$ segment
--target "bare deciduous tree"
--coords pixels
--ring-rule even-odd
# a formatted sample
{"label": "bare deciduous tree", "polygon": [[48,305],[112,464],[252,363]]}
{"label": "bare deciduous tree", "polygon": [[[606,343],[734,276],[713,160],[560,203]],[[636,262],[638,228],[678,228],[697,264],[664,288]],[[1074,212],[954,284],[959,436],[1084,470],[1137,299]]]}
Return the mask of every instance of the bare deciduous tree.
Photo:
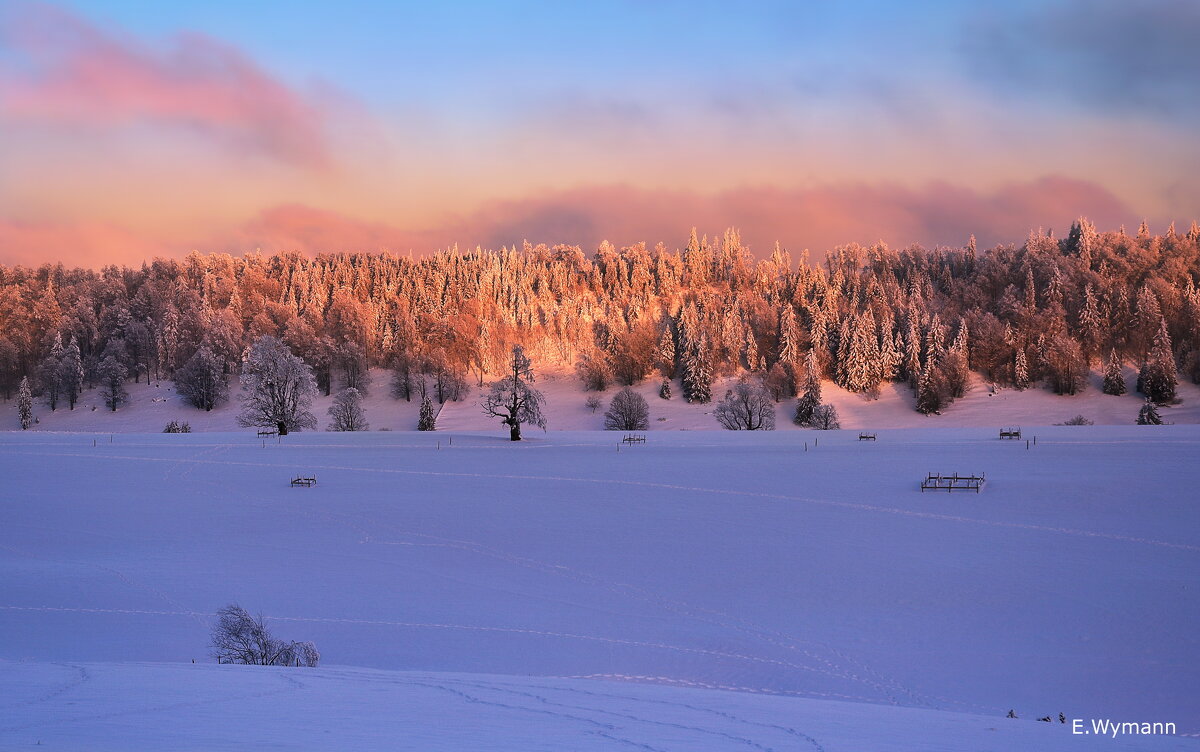
{"label": "bare deciduous tree", "polygon": [[814,409],[810,426],[819,430],[837,430],[841,428],[840,423],[835,406],[828,404],[821,404]]}
{"label": "bare deciduous tree", "polygon": [[486,415],[499,418],[510,428],[510,441],[521,441],[521,424],[531,424],[546,429],[546,419],[543,412],[544,398],[541,393],[529,386],[534,379],[531,362],[520,345],[513,345],[507,376],[491,385],[491,390],[482,403],[483,410]]}
{"label": "bare deciduous tree", "polygon": [[342,432],[349,431],[367,431],[369,427],[362,405],[362,396],[355,387],[348,387],[337,394],[334,398],[333,403],[327,411],[332,420],[329,430]]}
{"label": "bare deciduous tree", "polygon": [[740,382],[736,385],[733,391],[718,404],[713,413],[722,426],[730,430],[775,430],[775,404],[768,390],[759,383]]}
{"label": "bare deciduous tree", "polygon": [[641,395],[626,387],[619,391],[613,398],[608,409],[605,414],[605,430],[648,430],[648,406],[646,401]]}
{"label": "bare deciduous tree", "polygon": [[242,411],[238,418],[239,424],[246,427],[257,426],[275,428],[281,436],[290,431],[305,427],[315,429],[317,424],[315,416],[310,411],[312,397],[316,394],[317,388],[312,370],[281,341],[273,336],[264,335],[254,342],[244,364],[242,379]]}

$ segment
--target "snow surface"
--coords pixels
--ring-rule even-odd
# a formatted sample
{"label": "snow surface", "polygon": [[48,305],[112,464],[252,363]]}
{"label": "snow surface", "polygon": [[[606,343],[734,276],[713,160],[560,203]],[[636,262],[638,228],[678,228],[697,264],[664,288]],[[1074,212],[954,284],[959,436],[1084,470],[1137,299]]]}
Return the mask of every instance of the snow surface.
{"label": "snow surface", "polygon": [[[1098,425],[1132,425],[1145,398],[1133,392],[1117,397],[1101,393],[1102,376],[1093,372],[1088,388],[1077,396],[1060,396],[1040,387],[1022,391],[995,388],[974,376],[969,392],[936,417],[915,413],[913,392],[904,384],[886,384],[876,400],[846,391],[827,381],[823,385],[823,398],[837,407],[843,427],[868,429],[1019,425],[1049,425],[1066,421],[1081,414]],[[229,402],[209,412],[197,410],[178,397],[171,381],[129,384],[130,402],[115,412],[105,409],[98,390],[87,390],[74,411],[61,407],[52,413],[45,404],[35,404],[36,431],[159,432],[169,420],[187,421],[194,431],[244,431],[237,424],[239,387],[235,376]],[[576,376],[559,371],[540,375],[534,386],[545,394],[550,431],[587,431],[604,429],[604,410],[619,387],[612,387],[603,393],[585,392]],[[674,398],[668,401],[657,396],[661,380],[649,379],[633,387],[649,402],[650,430],[722,430],[711,414],[715,404],[689,404],[682,399],[679,381],[673,383]],[[389,396],[389,371],[372,370],[373,382],[363,403],[371,430],[411,431],[416,429],[420,401],[395,400]],[[474,383],[465,399],[441,405],[437,423],[440,430],[496,432],[499,422],[483,415],[479,407],[484,391]],[[1165,421],[1200,425],[1200,386],[1182,382],[1178,390],[1181,404],[1160,408]],[[804,430],[791,423],[796,399],[787,399],[777,406],[776,430]],[[0,430],[19,430],[16,401],[0,402]],[[329,426],[328,410],[333,397],[317,397],[313,411],[321,428]],[[727,377],[714,384],[713,395],[718,401],[735,381]],[[604,405],[594,412],[585,405],[588,396],[599,395]],[[1131,391],[1136,377],[1132,370],[1125,369]]]}
{"label": "snow surface", "polygon": [[[0,748],[103,749],[656,749],[991,750],[1200,749],[1200,739],[1177,737],[1094,739],[1030,720],[1043,715],[1177,723],[1181,734],[1200,734],[1200,528],[1196,504],[1200,426],[1040,427],[1036,445],[999,440],[991,427],[880,430],[878,442],[857,442],[857,432],[663,432],[641,446],[619,448],[611,432],[531,432],[528,442],[508,443],[501,432],[305,433],[262,442],[250,432],[181,434],[0,433]],[[265,614],[279,636],[316,641],[324,656],[319,670],[215,666],[205,654],[212,613],[234,601]],[[987,473],[981,494],[920,494],[917,481],[928,471]],[[291,488],[287,480],[301,472],[319,478],[314,488]]]}

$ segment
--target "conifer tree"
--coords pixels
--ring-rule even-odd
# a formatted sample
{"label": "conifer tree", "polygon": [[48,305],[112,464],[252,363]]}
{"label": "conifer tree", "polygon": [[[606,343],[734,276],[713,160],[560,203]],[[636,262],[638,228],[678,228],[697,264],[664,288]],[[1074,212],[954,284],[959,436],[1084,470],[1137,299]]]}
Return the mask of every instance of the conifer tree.
{"label": "conifer tree", "polygon": [[52,412],[56,410],[62,387],[61,381],[62,377],[61,369],[64,350],[61,333],[56,333],[51,349],[40,365],[39,371],[41,387],[46,396],[48,405]]}
{"label": "conifer tree", "polygon": [[27,377],[23,377],[18,388],[17,405],[19,419],[22,430],[28,429],[33,422],[33,417],[32,408],[33,400],[30,385]]}
{"label": "conifer tree", "polygon": [[917,411],[927,415],[939,412],[943,406],[943,399],[941,389],[941,379],[936,365],[928,364],[922,373],[918,385],[916,407]]}
{"label": "conifer tree", "polygon": [[685,399],[692,403],[708,403],[712,400],[711,387],[713,376],[711,358],[706,337],[702,334],[698,340],[689,343],[684,356],[682,382]]}
{"label": "conifer tree", "polygon": [[1019,390],[1024,390],[1030,386],[1030,379],[1027,360],[1025,353],[1024,348],[1018,348],[1016,352],[1014,368],[1013,383],[1014,387]]}
{"label": "conifer tree", "polygon": [[1123,395],[1126,391],[1126,386],[1122,372],[1121,363],[1117,356],[1115,348],[1111,348],[1110,354],[1104,375],[1103,388],[1103,393],[1116,396]]}
{"label": "conifer tree", "polygon": [[67,398],[71,410],[73,410],[83,387],[85,377],[80,350],[76,340],[73,336],[71,341],[65,350],[59,367],[59,380],[63,395]]}
{"label": "conifer tree", "polygon": [[672,389],[670,380],[664,379],[659,390],[659,397],[665,400],[670,400],[672,397]]}
{"label": "conifer tree", "polygon": [[676,349],[674,339],[669,325],[664,327],[658,341],[655,356],[658,366],[663,376],[667,379],[673,378],[675,374]]}
{"label": "conifer tree", "polygon": [[1163,421],[1157,410],[1157,406],[1148,398],[1140,409],[1136,422],[1137,425],[1162,425]]}
{"label": "conifer tree", "polygon": [[1171,339],[1167,330],[1166,321],[1162,319],[1148,357],[1139,374],[1139,389],[1150,400],[1158,404],[1170,403],[1175,397],[1178,380]]}
{"label": "conifer tree", "polygon": [[805,369],[804,392],[798,400],[793,420],[797,425],[806,426],[811,425],[816,408],[821,405],[822,394],[820,374],[815,355],[813,350],[809,350],[805,359]]}
{"label": "conifer tree", "polygon": [[417,429],[418,431],[432,431],[436,430],[436,418],[432,407],[432,403],[427,395],[422,398]]}

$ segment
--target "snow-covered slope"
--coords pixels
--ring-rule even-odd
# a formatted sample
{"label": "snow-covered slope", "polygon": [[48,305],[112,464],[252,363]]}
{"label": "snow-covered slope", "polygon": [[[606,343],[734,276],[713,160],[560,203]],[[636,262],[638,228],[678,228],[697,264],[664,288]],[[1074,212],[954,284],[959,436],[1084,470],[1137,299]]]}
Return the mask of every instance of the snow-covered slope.
{"label": "snow-covered slope", "polygon": [[[1023,391],[994,388],[975,377],[968,394],[937,416],[924,416],[915,412],[912,391],[902,384],[886,384],[877,399],[844,391],[828,381],[823,385],[824,400],[837,406],[843,427],[869,429],[1020,425],[1052,425],[1082,415],[1098,425],[1131,425],[1144,399],[1134,392],[1118,397],[1102,394],[1100,376],[1093,373],[1088,389],[1076,396],[1059,396],[1039,387]],[[44,404],[35,405],[36,431],[159,432],[170,420],[188,421],[194,431],[241,431],[236,422],[238,385],[235,377],[229,402],[208,413],[185,404],[168,381],[129,385],[130,402],[114,413],[105,409],[97,390],[87,391],[74,411],[61,407],[52,413]],[[617,387],[599,394],[604,406],[594,412],[586,406],[586,399],[598,393],[584,392],[578,379],[570,373],[552,372],[540,376],[535,385],[547,398],[548,429],[552,431],[587,431],[604,429],[604,412]],[[689,404],[682,399],[679,381],[674,382],[674,399],[667,401],[657,396],[661,382],[651,378],[633,388],[647,399],[650,410],[650,430],[722,430],[712,415],[714,404]],[[389,397],[389,372],[377,369],[363,405],[372,430],[410,431],[416,428],[419,404]],[[502,432],[498,422],[483,415],[478,407],[485,390],[473,384],[464,400],[443,404],[437,421],[440,430]],[[1176,423],[1200,424],[1200,387],[1185,382],[1179,386],[1180,404],[1160,409],[1165,420]],[[788,398],[777,406],[777,430],[801,430],[791,422],[796,400]],[[19,429],[15,400],[0,403],[0,430]],[[328,425],[331,397],[318,397],[313,408],[322,429]],[[714,385],[713,394],[719,400],[735,381],[724,378]],[[1129,371],[1126,378],[1131,387],[1136,376]]]}
{"label": "snow-covered slope", "polygon": [[[1162,737],[1103,741],[1071,736],[1068,727],[1031,721],[1038,716],[1177,723],[1180,733],[1199,733],[1200,528],[1194,490],[1200,480],[1200,426],[1037,428],[1037,445],[998,440],[992,427],[879,431],[878,442],[858,442],[856,432],[672,432],[619,451],[611,433],[551,432],[514,445],[495,432],[297,434],[272,444],[247,434],[0,434],[0,748],[44,743],[59,749],[262,748],[268,739],[281,748],[542,749],[622,748],[628,741],[652,749],[1198,749],[1200,740]],[[281,637],[314,640],[324,654],[323,669],[246,669],[206,665],[210,614],[231,601],[266,614]],[[920,494],[916,484],[926,471],[987,473],[981,494]],[[287,481],[297,473],[316,474],[318,486],[292,489]]]}
{"label": "snow-covered slope", "polygon": [[454,752],[486,750],[561,752],[565,750],[798,750],[802,752],[979,752],[1112,750],[1116,752],[1200,748],[1197,740],[1125,737],[1097,740],[1072,735],[1067,726],[968,714],[668,686],[567,679],[340,668],[303,670],[191,664],[0,663],[0,695],[16,705],[0,707],[0,745],[6,749],[133,750],[322,750]]}

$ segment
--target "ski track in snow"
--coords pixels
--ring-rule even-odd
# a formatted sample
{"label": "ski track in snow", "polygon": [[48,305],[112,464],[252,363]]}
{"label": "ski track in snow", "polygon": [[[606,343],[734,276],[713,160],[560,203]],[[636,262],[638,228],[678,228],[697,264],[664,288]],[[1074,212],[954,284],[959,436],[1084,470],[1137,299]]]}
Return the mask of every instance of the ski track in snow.
{"label": "ski track in snow", "polygon": [[[10,733],[32,729],[76,724],[82,722],[106,721],[112,719],[176,711],[182,709],[241,702],[295,692],[304,688],[304,684],[280,671],[275,674],[286,686],[282,688],[233,696],[146,705],[105,713],[68,716],[64,715],[0,728],[0,733]],[[90,677],[85,667],[79,667],[86,682]]]}

